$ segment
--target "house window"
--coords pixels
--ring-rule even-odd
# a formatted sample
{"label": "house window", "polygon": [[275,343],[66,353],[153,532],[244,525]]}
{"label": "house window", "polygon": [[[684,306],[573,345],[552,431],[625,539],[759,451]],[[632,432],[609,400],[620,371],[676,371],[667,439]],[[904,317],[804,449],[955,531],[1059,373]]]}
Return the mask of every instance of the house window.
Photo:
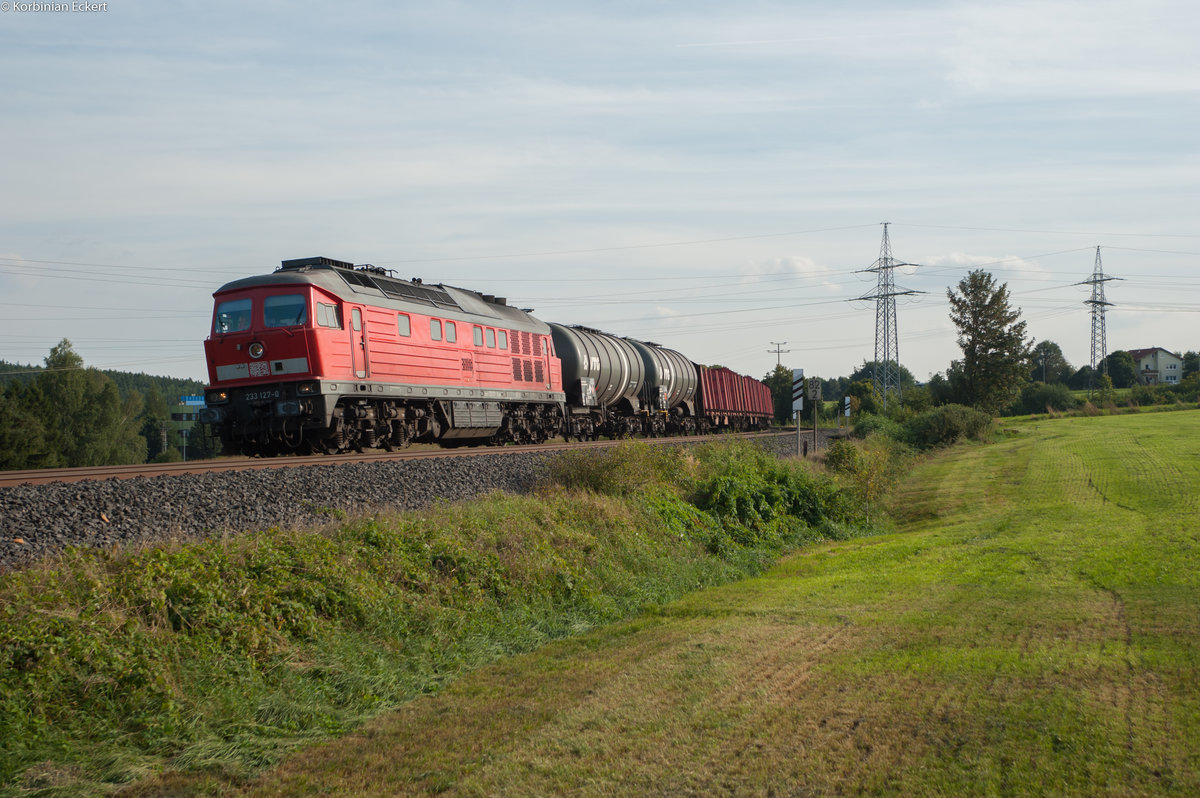
{"label": "house window", "polygon": [[430,330],[431,340],[436,341],[442,341],[442,321],[435,319],[431,319]]}
{"label": "house window", "polygon": [[411,335],[411,324],[410,317],[405,314],[399,314],[397,320],[399,336],[408,337]]}

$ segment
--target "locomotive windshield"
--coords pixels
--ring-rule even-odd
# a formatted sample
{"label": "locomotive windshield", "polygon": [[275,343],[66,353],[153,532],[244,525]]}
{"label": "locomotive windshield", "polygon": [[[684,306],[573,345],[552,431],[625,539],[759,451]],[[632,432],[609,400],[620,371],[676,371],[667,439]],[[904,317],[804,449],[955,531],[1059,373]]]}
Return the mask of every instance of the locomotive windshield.
{"label": "locomotive windshield", "polygon": [[221,302],[216,308],[214,325],[214,332],[220,334],[243,331],[249,329],[251,321],[251,302],[249,298]]}
{"label": "locomotive windshield", "polygon": [[283,327],[303,324],[307,318],[307,306],[306,297],[301,295],[268,296],[264,301],[264,327]]}

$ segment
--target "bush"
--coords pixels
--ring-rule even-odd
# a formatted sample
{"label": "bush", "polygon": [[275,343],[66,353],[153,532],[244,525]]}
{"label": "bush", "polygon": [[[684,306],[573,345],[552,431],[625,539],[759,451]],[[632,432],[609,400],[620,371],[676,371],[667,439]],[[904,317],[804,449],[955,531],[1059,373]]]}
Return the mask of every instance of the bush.
{"label": "bush", "polygon": [[1026,384],[1017,401],[1008,409],[1012,415],[1028,415],[1053,412],[1064,412],[1076,409],[1080,404],[1069,388],[1061,383],[1046,384],[1039,382]]}
{"label": "bush", "polygon": [[642,492],[655,485],[674,490],[686,489],[691,482],[690,468],[695,464],[686,451],[678,447],[656,445],[635,441],[628,441],[601,450],[591,449],[574,450],[563,453],[550,462],[547,474],[549,481],[569,489],[588,490],[602,495],[625,496]]}
{"label": "bush", "polygon": [[985,412],[961,405],[950,404],[941,406],[917,415],[905,425],[907,443],[919,449],[930,449],[955,443],[964,440],[988,440],[995,424],[993,418]]}
{"label": "bush", "polygon": [[826,468],[837,476],[861,507],[865,519],[869,522],[873,509],[883,498],[904,472],[913,455],[913,450],[905,444],[883,433],[873,433],[860,443],[844,439],[833,442],[825,454]]}
{"label": "bush", "polygon": [[885,416],[869,414],[863,414],[855,424],[853,433],[856,438],[864,439],[874,433],[879,433],[899,441],[904,440],[906,436],[904,425],[898,421]]}

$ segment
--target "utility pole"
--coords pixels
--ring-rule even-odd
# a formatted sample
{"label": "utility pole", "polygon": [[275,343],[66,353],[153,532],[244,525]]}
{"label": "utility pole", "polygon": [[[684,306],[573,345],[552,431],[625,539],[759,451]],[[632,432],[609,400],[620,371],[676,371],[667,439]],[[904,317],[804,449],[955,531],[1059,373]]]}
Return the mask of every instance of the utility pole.
{"label": "utility pole", "polygon": [[888,231],[889,222],[883,222],[883,234],[879,258],[868,268],[861,272],[878,274],[878,281],[874,292],[859,297],[856,301],[876,300],[875,353],[873,375],[874,388],[881,398],[885,411],[889,393],[894,392],[898,401],[902,401],[898,336],[895,303],[895,297],[925,293],[908,289],[897,289],[894,279],[894,269],[900,266],[917,266],[893,259]]}
{"label": "utility pole", "polygon": [[1089,377],[1089,398],[1095,389],[1097,366],[1106,372],[1106,331],[1105,308],[1113,304],[1105,300],[1104,283],[1118,278],[1104,275],[1099,245],[1097,246],[1093,273],[1090,279],[1083,281],[1077,285],[1092,285],[1092,296],[1083,303],[1091,306],[1091,373]]}
{"label": "utility pole", "polygon": [[787,344],[787,342],[770,342],[776,349],[767,350],[768,352],[777,354],[777,367],[781,366],[781,354],[791,352],[791,350],[782,349],[783,346]]}

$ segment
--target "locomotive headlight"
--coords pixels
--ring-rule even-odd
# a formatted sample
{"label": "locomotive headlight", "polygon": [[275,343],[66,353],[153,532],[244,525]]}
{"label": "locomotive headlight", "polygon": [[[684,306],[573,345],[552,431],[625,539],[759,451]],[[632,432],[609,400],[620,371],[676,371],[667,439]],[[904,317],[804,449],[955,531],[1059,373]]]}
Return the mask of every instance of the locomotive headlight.
{"label": "locomotive headlight", "polygon": [[228,393],[222,390],[220,391],[209,391],[206,395],[205,400],[207,405],[221,404],[228,401]]}
{"label": "locomotive headlight", "polygon": [[248,351],[250,357],[257,359],[262,357],[265,350],[263,344],[257,341],[250,344]]}
{"label": "locomotive headlight", "polygon": [[300,383],[297,388],[297,393],[301,395],[309,395],[317,393],[317,383],[305,382],[307,383]]}

